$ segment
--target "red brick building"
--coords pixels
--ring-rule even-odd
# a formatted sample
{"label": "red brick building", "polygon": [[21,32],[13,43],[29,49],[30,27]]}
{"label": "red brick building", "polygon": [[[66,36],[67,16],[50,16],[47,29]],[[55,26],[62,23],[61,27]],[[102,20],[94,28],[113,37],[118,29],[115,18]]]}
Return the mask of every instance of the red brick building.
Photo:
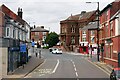
{"label": "red brick building", "polygon": [[35,42],[39,41],[42,47],[43,45],[44,47],[44,43],[47,35],[48,35],[49,31],[43,28],[45,27],[43,26],[39,27],[37,27],[33,29],[31,29],[31,41],[33,38]]}
{"label": "red brick building", "polygon": [[64,47],[68,50],[72,50],[73,51],[75,47],[79,46],[80,44],[79,38],[81,41],[81,34],[79,33],[81,28],[82,28],[90,22],[95,20],[95,15],[96,17],[95,13],[96,15],[96,11],[89,11],[91,12],[82,11],[81,14],[73,15],[69,16],[66,20],[60,21],[60,31],[61,29],[60,35],[60,39],[63,44]]}
{"label": "red brick building", "polygon": [[107,5],[101,12],[100,21],[100,33],[99,38],[100,36],[99,40],[100,38],[100,44],[102,44],[103,42],[104,46],[104,50],[103,55],[101,52],[101,55],[103,59],[104,62],[109,64],[115,67],[119,66],[118,65],[118,52],[120,52],[120,41],[119,43],[120,39],[120,17],[118,18],[119,17],[115,17],[119,15],[120,5],[120,1],[116,2],[112,2],[112,3]]}
{"label": "red brick building", "polygon": [[[97,51],[97,22],[90,22],[89,24],[80,29],[80,37],[81,35],[80,39],[80,43],[81,47],[80,46],[81,49],[80,48],[80,53],[84,53],[84,51],[82,51],[82,48],[85,47],[86,47],[87,50],[91,45],[93,49],[93,53],[95,53],[96,55]],[[89,53],[91,53],[90,51]]]}

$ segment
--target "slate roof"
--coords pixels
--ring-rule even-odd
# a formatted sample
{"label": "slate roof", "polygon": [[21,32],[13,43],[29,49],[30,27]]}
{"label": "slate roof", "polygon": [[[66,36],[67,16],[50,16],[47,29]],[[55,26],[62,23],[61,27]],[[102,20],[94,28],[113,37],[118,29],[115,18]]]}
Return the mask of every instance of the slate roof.
{"label": "slate roof", "polygon": [[33,32],[49,32],[49,31],[45,29],[40,27],[37,27],[31,30]]}
{"label": "slate roof", "polygon": [[80,30],[88,30],[97,29],[98,25],[97,27],[97,22],[91,22],[87,25],[85,26]]}
{"label": "slate roof", "polygon": [[91,17],[95,12],[96,11],[89,11],[91,12],[87,12],[82,14],[73,15],[69,16],[66,20],[76,20],[87,19]]}

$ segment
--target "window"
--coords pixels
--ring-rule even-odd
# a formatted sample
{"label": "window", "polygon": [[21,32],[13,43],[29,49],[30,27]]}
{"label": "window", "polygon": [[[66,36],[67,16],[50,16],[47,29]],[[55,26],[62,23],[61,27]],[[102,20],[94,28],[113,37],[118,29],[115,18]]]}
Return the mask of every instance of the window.
{"label": "window", "polygon": [[16,32],[14,28],[13,31],[13,38],[16,38],[15,33],[16,35]]}
{"label": "window", "polygon": [[107,10],[106,15],[106,22],[108,19],[108,14],[109,12]]}
{"label": "window", "polygon": [[91,37],[91,43],[94,43],[95,41],[95,37]]}
{"label": "window", "polygon": [[18,39],[20,39],[20,31],[18,29]]}
{"label": "window", "polygon": [[113,27],[113,22],[110,22],[110,28],[112,31]]}
{"label": "window", "polygon": [[71,44],[75,44],[75,37],[73,35],[71,38]]}
{"label": "window", "polygon": [[64,28],[62,26],[61,30],[62,28],[61,32],[62,31],[61,33],[64,33]]}
{"label": "window", "polygon": [[75,28],[72,24],[71,31],[71,33],[75,33]]}
{"label": "window", "polygon": [[10,28],[8,27],[6,27],[6,37],[10,37]]}
{"label": "window", "polygon": [[112,50],[113,52],[113,47],[114,46],[110,45],[110,58],[112,58],[112,52],[113,54]]}
{"label": "window", "polygon": [[82,42],[86,42],[86,37],[83,37],[82,40]]}
{"label": "window", "polygon": [[106,28],[106,32],[105,33],[107,38],[108,36],[108,24],[105,24]]}
{"label": "window", "polygon": [[43,32],[43,35],[46,35],[46,32]]}
{"label": "window", "polygon": [[110,22],[110,38],[113,34],[113,22]]}
{"label": "window", "polygon": [[96,33],[93,31],[91,31],[91,35],[94,35]]}
{"label": "window", "polygon": [[83,35],[86,34],[86,31],[83,31],[82,33]]}
{"label": "window", "polygon": [[64,30],[65,33],[67,33],[66,27]]}
{"label": "window", "polygon": [[35,35],[39,35],[39,32],[35,32]]}

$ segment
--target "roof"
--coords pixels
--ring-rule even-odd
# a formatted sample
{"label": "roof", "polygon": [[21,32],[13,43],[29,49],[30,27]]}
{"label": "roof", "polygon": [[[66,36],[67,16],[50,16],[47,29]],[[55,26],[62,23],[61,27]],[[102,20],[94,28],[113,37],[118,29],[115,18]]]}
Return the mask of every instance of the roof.
{"label": "roof", "polygon": [[11,10],[6,6],[4,4],[0,4],[0,8],[2,8],[2,12],[8,16],[12,19],[18,22],[19,22],[24,25],[25,21],[27,23],[26,21],[21,18]]}
{"label": "roof", "polygon": [[101,14],[105,11],[112,6],[112,3],[108,4],[100,13]]}
{"label": "roof", "polygon": [[49,31],[45,29],[40,27],[37,27],[31,30],[33,32],[49,32]]}
{"label": "roof", "polygon": [[117,18],[117,15],[120,14],[120,10],[118,11],[111,17],[110,21]]}
{"label": "roof", "polygon": [[80,30],[88,30],[97,29],[97,22],[91,22],[87,25],[85,26]]}
{"label": "roof", "polygon": [[62,20],[64,21],[75,20],[77,20],[88,19],[89,18],[97,11],[95,10],[93,11],[92,11],[80,14],[74,15],[69,16],[66,20]]}

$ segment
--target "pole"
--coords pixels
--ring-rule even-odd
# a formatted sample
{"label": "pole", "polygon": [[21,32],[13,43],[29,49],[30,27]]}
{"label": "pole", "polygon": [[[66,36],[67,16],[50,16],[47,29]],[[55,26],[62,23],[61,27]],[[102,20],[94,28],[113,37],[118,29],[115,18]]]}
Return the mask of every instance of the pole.
{"label": "pole", "polygon": [[97,53],[97,60],[100,61],[99,58],[100,53],[99,46],[99,2],[97,2],[98,6],[97,13],[98,20],[96,21],[98,21],[97,24],[97,46],[98,44]]}

